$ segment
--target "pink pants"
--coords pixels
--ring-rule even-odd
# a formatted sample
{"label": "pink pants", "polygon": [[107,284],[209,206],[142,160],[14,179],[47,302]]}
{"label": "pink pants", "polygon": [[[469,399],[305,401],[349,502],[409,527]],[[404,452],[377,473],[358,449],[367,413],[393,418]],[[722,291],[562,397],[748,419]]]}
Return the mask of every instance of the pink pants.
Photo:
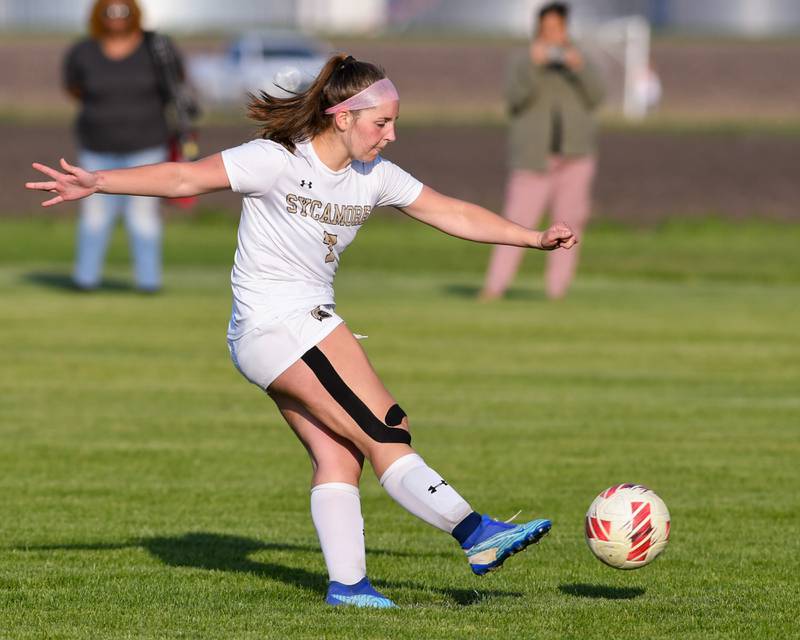
{"label": "pink pants", "polygon": [[[572,158],[555,156],[549,159],[547,172],[512,170],[506,188],[506,197],[503,216],[509,220],[531,229],[538,225],[546,208],[550,205],[551,220],[568,223],[580,238],[590,213],[590,193],[597,160],[592,156],[584,156]],[[493,249],[486,276],[483,294],[488,297],[497,297],[504,293],[518,270],[525,248],[501,245],[496,245]],[[577,267],[579,245],[568,250],[557,249],[548,253],[545,275],[546,294],[550,298],[560,298],[566,294]]]}

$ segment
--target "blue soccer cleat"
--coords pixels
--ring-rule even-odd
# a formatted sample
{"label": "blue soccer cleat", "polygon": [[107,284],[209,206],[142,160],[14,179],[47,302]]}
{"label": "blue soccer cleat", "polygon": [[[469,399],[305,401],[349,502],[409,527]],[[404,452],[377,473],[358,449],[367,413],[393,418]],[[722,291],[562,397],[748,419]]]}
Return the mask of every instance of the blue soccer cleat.
{"label": "blue soccer cleat", "polygon": [[492,519],[483,514],[481,523],[474,533],[469,536],[462,546],[466,554],[473,572],[480,576],[497,569],[511,556],[525,549],[531,544],[537,543],[551,528],[551,521],[544,519],[539,519],[517,525]]}
{"label": "blue soccer cleat", "polygon": [[367,577],[365,577],[354,585],[347,585],[334,581],[330,582],[325,600],[327,604],[334,606],[353,606],[361,608],[367,607],[372,608],[393,608],[398,607],[394,602],[373,588]]}

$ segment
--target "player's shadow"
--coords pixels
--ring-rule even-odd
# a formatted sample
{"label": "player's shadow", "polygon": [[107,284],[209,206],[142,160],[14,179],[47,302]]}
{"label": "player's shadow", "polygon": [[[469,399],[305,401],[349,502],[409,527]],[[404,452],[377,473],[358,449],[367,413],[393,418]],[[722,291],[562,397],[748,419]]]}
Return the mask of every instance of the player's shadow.
{"label": "player's shadow", "polygon": [[[458,284],[452,283],[444,286],[442,289],[445,294],[449,296],[454,297],[478,299],[480,291],[480,287],[474,285]],[[503,297],[497,301],[506,300],[525,300],[529,301],[538,300],[546,300],[542,291],[517,288],[510,288],[505,293]]]}
{"label": "player's shadow", "polygon": [[[21,276],[22,280],[28,283],[43,287],[65,291],[84,293],[88,291],[77,286],[74,282],[70,274],[59,272],[53,272],[35,271],[26,273]],[[134,287],[129,283],[122,280],[110,278],[104,278],[100,285],[91,291],[112,292],[129,292],[134,290]]]}
{"label": "player's shadow", "polygon": [[616,600],[633,599],[642,595],[645,593],[645,589],[638,587],[618,587],[606,585],[600,585],[580,583],[573,583],[571,584],[562,584],[557,588],[564,594],[576,597],[595,599],[603,599]]}
{"label": "player's shadow", "polygon": [[246,537],[200,532],[194,532],[175,537],[152,537],[141,540],[141,545],[151,554],[167,565],[175,567],[188,567],[222,571],[247,573],[261,577],[276,580],[296,587],[314,592],[324,592],[328,583],[321,574],[272,562],[254,561],[249,556],[254,553],[267,550],[280,551],[313,552],[315,548],[309,545],[299,545],[284,543],[266,543]]}
{"label": "player's shadow", "polygon": [[[168,566],[245,573],[276,581],[323,596],[327,589],[327,578],[323,574],[274,562],[250,559],[251,554],[268,551],[319,554],[318,546],[286,543],[267,543],[246,537],[204,532],[193,532],[178,536],[159,536],[144,538],[130,542],[31,546],[21,547],[26,551],[49,550],[113,550],[138,547],[142,548]],[[375,586],[391,589],[404,589],[423,592],[434,591],[445,596],[458,605],[465,606],[476,604],[495,597],[523,597],[522,593],[509,591],[435,588],[409,581],[374,581]],[[409,558],[444,557],[451,555],[441,552],[429,552],[413,553],[391,550],[369,548],[368,554]]]}

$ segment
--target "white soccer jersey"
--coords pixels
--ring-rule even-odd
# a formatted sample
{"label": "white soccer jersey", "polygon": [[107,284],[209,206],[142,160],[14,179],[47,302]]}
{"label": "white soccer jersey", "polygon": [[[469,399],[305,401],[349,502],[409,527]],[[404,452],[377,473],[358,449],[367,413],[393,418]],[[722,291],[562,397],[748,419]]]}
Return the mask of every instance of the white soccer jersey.
{"label": "white soccer jersey", "polygon": [[379,156],[369,163],[354,161],[345,169],[335,172],[322,163],[309,142],[299,143],[294,155],[276,142],[265,140],[255,140],[222,152],[222,157],[232,190],[244,196],[238,235],[238,244],[231,276],[233,295],[233,309],[228,331],[229,338],[234,339],[255,328],[259,323],[277,318],[300,307],[334,303],[333,281],[341,255],[376,206],[408,207],[419,195],[424,185],[403,170]]}

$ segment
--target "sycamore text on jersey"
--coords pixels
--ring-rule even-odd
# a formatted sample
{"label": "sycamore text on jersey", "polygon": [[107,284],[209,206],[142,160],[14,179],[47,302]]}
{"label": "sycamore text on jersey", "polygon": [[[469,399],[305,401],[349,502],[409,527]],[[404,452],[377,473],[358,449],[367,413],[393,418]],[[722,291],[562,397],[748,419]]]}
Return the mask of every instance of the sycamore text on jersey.
{"label": "sycamore text on jersey", "polygon": [[371,214],[373,207],[369,205],[347,205],[331,203],[323,203],[322,201],[289,192],[286,196],[286,211],[291,214],[297,214],[304,217],[309,217],[322,223],[345,226],[357,226],[363,224]]}

